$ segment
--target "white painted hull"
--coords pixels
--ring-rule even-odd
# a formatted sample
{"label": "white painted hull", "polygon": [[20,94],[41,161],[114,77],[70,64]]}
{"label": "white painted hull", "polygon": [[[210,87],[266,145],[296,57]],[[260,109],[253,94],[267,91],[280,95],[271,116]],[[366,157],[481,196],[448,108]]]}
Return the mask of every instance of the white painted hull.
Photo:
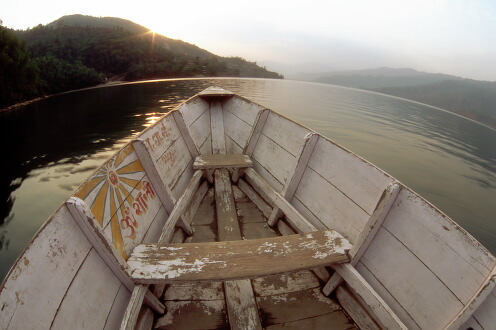
{"label": "white painted hull", "polygon": [[[39,231],[4,280],[0,294],[0,329],[63,328],[113,329],[120,326],[134,287],[125,262],[138,244],[157,242],[174,209],[194,174],[193,161],[198,154],[224,153],[249,155],[253,161],[254,171],[318,230],[334,229],[352,243],[350,271],[358,274],[382,300],[387,311],[408,328],[417,329],[465,328],[492,329],[496,321],[495,258],[473,238],[444,214],[386,173],[324,137],[278,114],[242,98],[223,91],[213,90],[202,96],[195,96],[161,119],[99,168],[72,196],[84,201],[100,234],[88,233],[71,204],[65,202]],[[357,293],[351,280],[337,289],[337,298],[359,325],[387,326],[374,305],[357,312],[357,306],[366,306],[371,303],[367,295]],[[281,209],[265,191],[260,191],[252,199],[264,199],[258,205],[270,222],[275,223],[281,233],[292,233],[299,230],[290,226],[291,221],[276,221]],[[192,202],[180,212],[175,221],[186,225],[190,223],[207,188],[207,183],[198,183],[191,195]],[[184,231],[172,225],[169,238],[175,242],[182,242],[185,236]],[[342,283],[341,276],[334,275],[324,290],[332,291]],[[258,186],[248,174],[239,181],[239,186]],[[99,239],[110,244],[98,246]],[[338,272],[346,278],[346,268]]]}

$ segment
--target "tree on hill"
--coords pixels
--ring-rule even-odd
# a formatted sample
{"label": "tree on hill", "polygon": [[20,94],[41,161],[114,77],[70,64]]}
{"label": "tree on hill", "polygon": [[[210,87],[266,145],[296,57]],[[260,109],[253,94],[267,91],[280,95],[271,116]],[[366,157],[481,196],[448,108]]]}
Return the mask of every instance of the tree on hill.
{"label": "tree on hill", "polygon": [[[11,31],[7,34],[2,34],[3,44],[15,44],[15,47],[6,46],[2,48],[2,65],[5,72],[1,77],[13,77],[2,81],[2,107],[17,102],[40,95],[57,93],[96,85],[116,77],[123,77],[127,81],[150,79],[203,76],[233,76],[275,78],[284,78],[280,75],[240,58],[226,58],[215,55],[194,45],[179,40],[175,40],[153,33],[145,28],[130,21],[117,18],[99,18],[80,15],[62,16],[62,18],[45,26],[41,24],[25,31]],[[16,53],[7,53],[16,48]]]}
{"label": "tree on hill", "polygon": [[38,86],[39,72],[37,66],[31,59],[27,50],[25,42],[19,39],[7,28],[0,26],[0,75],[3,79],[0,79],[0,107],[24,100],[26,98],[31,98],[38,95]]}

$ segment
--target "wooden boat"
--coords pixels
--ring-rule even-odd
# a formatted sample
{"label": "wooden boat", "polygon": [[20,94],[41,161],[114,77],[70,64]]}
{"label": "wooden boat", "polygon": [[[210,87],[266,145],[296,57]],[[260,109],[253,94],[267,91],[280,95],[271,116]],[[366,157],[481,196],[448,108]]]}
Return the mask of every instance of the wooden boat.
{"label": "wooden boat", "polygon": [[102,165],[55,213],[42,227],[17,261],[2,284],[0,295],[0,329],[84,328],[91,329],[134,328],[223,328],[262,329],[299,328],[484,329],[493,329],[496,321],[495,257],[448,217],[389,175],[324,137],[266,108],[219,88],[209,88],[184,103],[143,132]]}

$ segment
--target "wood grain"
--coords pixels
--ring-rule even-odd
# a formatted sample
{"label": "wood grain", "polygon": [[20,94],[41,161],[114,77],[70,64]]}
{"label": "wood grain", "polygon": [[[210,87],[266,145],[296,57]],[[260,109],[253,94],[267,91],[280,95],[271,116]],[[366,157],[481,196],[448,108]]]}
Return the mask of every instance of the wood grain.
{"label": "wood grain", "polygon": [[207,169],[224,168],[229,169],[240,168],[253,167],[253,163],[248,155],[238,154],[214,154],[210,155],[201,155],[195,158],[193,166],[194,170],[203,169]]}
{"label": "wood grain", "polygon": [[319,267],[336,263],[349,262],[347,251],[352,247],[343,237],[334,231],[318,231],[301,235],[284,236],[261,239],[200,243],[190,243],[179,245],[140,245],[134,251],[128,262],[132,270],[132,276],[135,281],[142,284],[161,283],[168,283],[176,281],[210,281],[244,279]]}
{"label": "wood grain", "polygon": [[226,152],[225,136],[224,127],[223,113],[221,104],[218,102],[211,102],[210,109],[211,124],[212,138],[212,153],[217,154],[221,153],[225,154]]}
{"label": "wood grain", "polygon": [[224,106],[224,111],[229,112],[242,120],[249,125],[253,126],[256,121],[258,113],[264,109],[264,107],[250,101],[244,99],[238,96],[235,96],[225,101]]}

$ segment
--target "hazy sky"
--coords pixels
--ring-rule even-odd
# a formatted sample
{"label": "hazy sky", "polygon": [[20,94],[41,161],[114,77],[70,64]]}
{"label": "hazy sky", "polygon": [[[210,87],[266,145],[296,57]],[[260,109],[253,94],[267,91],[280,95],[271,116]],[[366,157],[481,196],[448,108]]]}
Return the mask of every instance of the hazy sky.
{"label": "hazy sky", "polygon": [[315,63],[324,65],[329,70],[341,70],[371,68],[382,66],[415,68],[422,71],[447,73],[475,79],[496,81],[496,0],[410,0],[380,0],[274,1],[266,0],[234,1],[142,0],[138,1],[90,0],[81,1],[53,0],[0,0],[0,18],[5,26],[17,29],[24,29],[51,22],[64,15],[78,14],[121,17],[145,26],[168,37],[188,41],[221,56],[240,56],[254,62],[272,61],[287,64]]}

